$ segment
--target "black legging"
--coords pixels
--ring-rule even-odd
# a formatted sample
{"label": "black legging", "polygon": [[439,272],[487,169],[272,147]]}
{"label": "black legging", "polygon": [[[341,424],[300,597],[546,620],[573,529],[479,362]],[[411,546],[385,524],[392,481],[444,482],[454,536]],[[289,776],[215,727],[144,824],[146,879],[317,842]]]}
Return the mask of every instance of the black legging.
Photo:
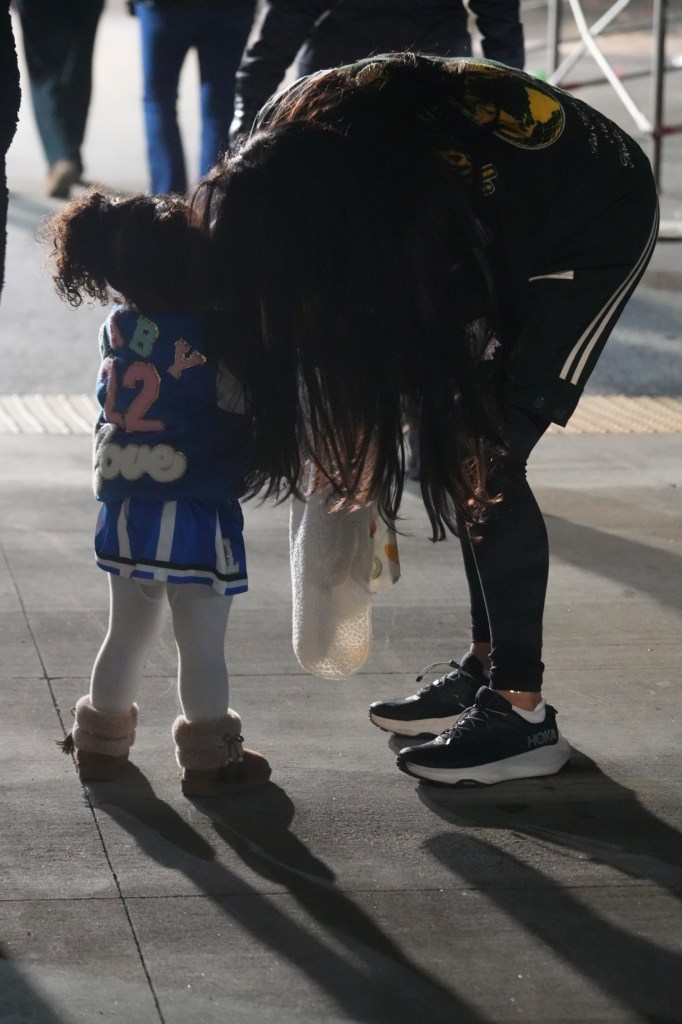
{"label": "black legging", "polygon": [[548,538],[543,517],[526,477],[526,460],[549,424],[518,407],[508,405],[503,408],[502,434],[509,448],[505,456],[496,457],[491,467],[488,484],[490,494],[500,493],[503,499],[491,508],[483,524],[459,532],[470,596],[473,642],[478,643],[491,642],[491,687],[500,690],[539,691],[542,685],[542,627],[548,575]]}

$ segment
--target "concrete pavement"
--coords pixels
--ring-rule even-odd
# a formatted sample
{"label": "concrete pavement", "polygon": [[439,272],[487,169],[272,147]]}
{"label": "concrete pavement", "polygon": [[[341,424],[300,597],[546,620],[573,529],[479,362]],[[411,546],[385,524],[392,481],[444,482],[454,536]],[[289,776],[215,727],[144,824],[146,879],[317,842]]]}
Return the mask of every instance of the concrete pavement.
{"label": "concrete pavement", "polygon": [[[369,724],[366,707],[372,699],[408,693],[422,664],[463,654],[467,640],[467,597],[456,544],[431,545],[419,498],[411,491],[404,501],[401,583],[375,599],[373,653],[358,677],[332,684],[303,673],[292,654],[286,508],[246,506],[251,591],[234,602],[228,645],[234,707],[242,714],[247,744],[266,753],[274,767],[271,785],[256,793],[219,801],[189,801],[181,796],[169,730],[177,709],[174,645],[168,628],[146,670],[140,693],[140,726],[131,764],[120,783],[83,786],[53,741],[71,726],[70,708],[87,687],[91,665],[107,625],[107,579],[93,564],[92,539],[96,509],[90,495],[90,440],[84,433],[0,432],[0,683],[4,697],[1,737],[3,827],[0,833],[0,1024],[342,1024],[670,1024],[681,1021],[682,800],[679,755],[682,580],[682,439],[679,433],[552,434],[540,445],[529,472],[548,524],[553,557],[546,620],[547,695],[575,752],[570,767],[554,778],[460,791],[418,785],[395,769],[396,742]],[[654,347],[642,343],[642,362],[667,358],[670,373],[650,379],[653,397],[680,396],[680,315],[670,278],[659,278],[638,297],[644,317],[666,314]],[[4,320],[5,295],[0,318],[5,393],[26,392],[43,367],[21,376],[36,331],[56,332],[51,307],[35,303]],[[18,221],[33,201],[40,167],[12,198]],[[680,249],[669,243],[655,255],[661,272],[678,273]],[[26,242],[14,280],[39,278]],[[30,139],[23,135],[13,167],[30,165]],[[114,38],[128,26],[114,10],[105,26]],[[140,160],[129,162],[131,178],[144,185]],[[86,385],[59,378],[58,390],[79,391]]]}
{"label": "concrete pavement", "polygon": [[90,666],[106,627],[107,587],[92,561],[93,504],[89,492],[89,441],[86,437],[2,437],[0,514],[3,725],[2,762],[4,825],[0,839],[1,1021],[5,1024],[90,1024],[94,1021],[182,1024],[351,1021],[372,1024],[523,1022],[679,1022],[682,853],[679,758],[682,546],[680,436],[548,437],[537,453],[531,474],[549,526],[553,557],[546,626],[547,694],[575,751],[570,768],[553,778],[460,792],[418,785],[394,769],[396,743],[367,722],[369,700],[408,692],[422,663],[465,651],[467,597],[454,543],[431,545],[418,497],[407,495],[402,546],[403,580],[375,601],[373,652],[362,674],[333,684],[302,673],[291,650],[286,509],[247,508],[251,592],[235,602],[228,642],[234,704],[242,714],[247,742],[269,755],[273,782],[261,792],[219,801],[188,801],[181,796],[169,731],[176,709],[173,639],[167,630],[141,684],[139,729],[132,764],[120,783],[80,786],[72,763],[55,746],[77,697],[87,690]]}

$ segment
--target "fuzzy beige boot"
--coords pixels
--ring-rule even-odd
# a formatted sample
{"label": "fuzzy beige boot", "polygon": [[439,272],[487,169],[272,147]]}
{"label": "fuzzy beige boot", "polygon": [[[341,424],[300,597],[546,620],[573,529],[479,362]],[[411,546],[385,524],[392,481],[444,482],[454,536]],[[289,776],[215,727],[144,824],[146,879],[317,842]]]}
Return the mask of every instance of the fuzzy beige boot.
{"label": "fuzzy beige boot", "polygon": [[183,770],[181,783],[183,795],[200,797],[221,796],[256,788],[265,784],[270,779],[271,769],[269,763],[260,753],[243,748],[240,716],[229,708],[226,715],[217,719],[189,721],[182,716],[178,717],[171,728],[176,747],[176,759]]}
{"label": "fuzzy beige boot", "polygon": [[76,765],[82,781],[111,781],[121,774],[127,762],[130,748],[134,741],[138,715],[138,706],[134,703],[129,712],[113,713],[98,711],[92,705],[89,695],[85,695],[78,700],[74,709],[75,724],[63,741],[56,741],[65,754],[75,753]]}

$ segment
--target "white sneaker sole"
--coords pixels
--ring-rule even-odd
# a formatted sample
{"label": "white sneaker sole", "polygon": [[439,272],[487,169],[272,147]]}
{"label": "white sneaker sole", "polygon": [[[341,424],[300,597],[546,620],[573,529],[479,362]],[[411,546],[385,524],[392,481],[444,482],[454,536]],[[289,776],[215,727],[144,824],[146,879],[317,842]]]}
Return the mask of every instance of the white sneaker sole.
{"label": "white sneaker sole", "polygon": [[557,743],[550,746],[537,749],[499,761],[461,769],[431,768],[412,763],[405,759],[403,765],[408,774],[421,779],[452,785],[469,782],[484,785],[490,785],[515,779],[546,776],[557,773],[570,760],[571,750],[568,741],[560,735]]}
{"label": "white sneaker sole", "polygon": [[438,736],[455,722],[461,713],[461,710],[458,714],[439,718],[421,720],[413,722],[404,722],[393,719],[388,719],[378,716],[370,711],[369,715],[371,722],[382,730],[398,735],[413,736],[425,735]]}

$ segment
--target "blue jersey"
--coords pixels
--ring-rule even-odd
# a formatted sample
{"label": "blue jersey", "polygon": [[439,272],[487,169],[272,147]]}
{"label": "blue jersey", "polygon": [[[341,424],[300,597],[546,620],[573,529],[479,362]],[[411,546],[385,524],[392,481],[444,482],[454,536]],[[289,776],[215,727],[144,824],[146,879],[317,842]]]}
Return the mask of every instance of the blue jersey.
{"label": "blue jersey", "polygon": [[251,443],[239,385],[225,369],[207,358],[206,346],[198,315],[191,313],[142,314],[125,306],[115,306],[102,328],[100,337],[102,356],[96,391],[102,410],[96,428],[94,463],[94,489],[98,501],[114,502],[129,498],[172,500],[191,498],[218,501],[239,497],[243,490],[243,479],[251,457]]}

